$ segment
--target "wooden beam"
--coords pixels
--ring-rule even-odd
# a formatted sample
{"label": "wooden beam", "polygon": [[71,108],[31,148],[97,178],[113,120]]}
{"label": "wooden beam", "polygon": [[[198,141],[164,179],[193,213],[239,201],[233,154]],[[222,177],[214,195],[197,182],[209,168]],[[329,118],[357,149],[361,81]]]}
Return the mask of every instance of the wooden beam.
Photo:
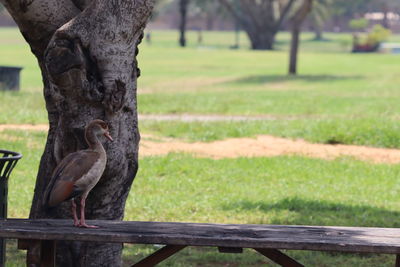
{"label": "wooden beam", "polygon": [[19,239],[18,242],[18,249],[27,250],[26,266],[33,267],[55,267],[55,254],[56,248],[55,241],[51,240],[35,240]]}
{"label": "wooden beam", "polygon": [[263,255],[267,257],[276,263],[284,267],[303,267],[305,266],[299,263],[295,260],[283,253],[278,250],[274,249],[265,249],[255,248],[256,251]]}
{"label": "wooden beam", "polygon": [[24,241],[24,248],[25,246],[27,251],[26,262],[26,266],[33,267],[41,267],[41,241],[39,240],[26,240],[28,241]]}
{"label": "wooden beam", "polygon": [[0,266],[5,266],[5,262],[6,258],[5,260],[6,252],[6,240],[1,238],[0,239]]}
{"label": "wooden beam", "polygon": [[[6,177],[3,177],[1,173],[2,171],[3,165],[5,164],[4,160],[2,163],[0,160],[0,219],[4,219],[7,218],[7,181]],[[0,266],[5,266],[6,256],[6,240],[2,238],[0,238]]]}
{"label": "wooden beam", "polygon": [[395,267],[400,267],[400,254],[397,254],[396,257]]}
{"label": "wooden beam", "polygon": [[139,262],[131,266],[134,267],[147,267],[154,266],[159,263],[163,261],[181,250],[187,246],[179,245],[167,245],[152,254]]}
{"label": "wooden beam", "polygon": [[40,267],[55,267],[56,251],[56,241],[50,240],[42,240],[41,253],[41,260],[42,266]]}

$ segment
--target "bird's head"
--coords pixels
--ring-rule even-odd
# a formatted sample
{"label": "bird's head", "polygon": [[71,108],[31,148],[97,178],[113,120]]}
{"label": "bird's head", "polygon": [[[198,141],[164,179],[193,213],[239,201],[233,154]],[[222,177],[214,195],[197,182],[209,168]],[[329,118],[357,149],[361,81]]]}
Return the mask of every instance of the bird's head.
{"label": "bird's head", "polygon": [[110,134],[109,131],[108,125],[104,121],[97,119],[92,121],[91,121],[86,128],[86,131],[93,131],[93,133],[94,133],[99,136],[99,135],[103,135],[108,139],[111,141],[113,141],[113,139]]}

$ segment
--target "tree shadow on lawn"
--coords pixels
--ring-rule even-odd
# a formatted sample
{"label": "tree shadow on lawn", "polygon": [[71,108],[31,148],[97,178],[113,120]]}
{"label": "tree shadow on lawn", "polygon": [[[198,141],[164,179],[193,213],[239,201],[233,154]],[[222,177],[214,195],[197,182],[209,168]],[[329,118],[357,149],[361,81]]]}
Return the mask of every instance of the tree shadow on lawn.
{"label": "tree shadow on lawn", "polygon": [[288,81],[295,81],[316,82],[328,82],[326,81],[333,82],[331,81],[349,80],[364,79],[364,77],[359,75],[295,75],[297,76],[289,75],[259,75],[255,76],[250,76],[230,81],[228,83],[233,84],[231,83],[238,84],[257,84],[272,83],[276,83]]}
{"label": "tree shadow on lawn", "polygon": [[[336,43],[340,41],[340,40],[323,37],[322,39],[315,39],[315,37],[310,37],[312,38],[303,39],[302,38],[301,43]],[[291,41],[291,38],[287,38],[289,39],[281,40],[276,40],[275,42],[276,50],[278,50],[282,47],[280,46],[285,46],[290,45]]]}
{"label": "tree shadow on lawn", "polygon": [[340,203],[336,203],[325,201],[311,200],[296,197],[292,198],[286,198],[276,203],[256,202],[245,200],[233,203],[223,206],[223,210],[248,211],[260,211],[267,214],[261,221],[250,221],[247,223],[287,224],[292,225],[310,225],[333,226],[349,226],[372,227],[384,227],[395,228],[400,227],[400,212],[380,208],[371,206],[361,205],[348,205]]}

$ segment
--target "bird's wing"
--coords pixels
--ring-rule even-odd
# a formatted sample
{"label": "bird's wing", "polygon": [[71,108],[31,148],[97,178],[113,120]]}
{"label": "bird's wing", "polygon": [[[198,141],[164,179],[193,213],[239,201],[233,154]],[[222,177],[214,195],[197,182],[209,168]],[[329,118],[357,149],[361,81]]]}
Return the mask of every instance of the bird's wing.
{"label": "bird's wing", "polygon": [[51,207],[53,207],[68,199],[76,196],[83,192],[82,189],[78,188],[74,186],[75,182],[85,175],[99,158],[99,153],[92,151],[87,150],[83,150],[70,154],[61,161],[54,171],[48,187],[45,194],[46,204]]}

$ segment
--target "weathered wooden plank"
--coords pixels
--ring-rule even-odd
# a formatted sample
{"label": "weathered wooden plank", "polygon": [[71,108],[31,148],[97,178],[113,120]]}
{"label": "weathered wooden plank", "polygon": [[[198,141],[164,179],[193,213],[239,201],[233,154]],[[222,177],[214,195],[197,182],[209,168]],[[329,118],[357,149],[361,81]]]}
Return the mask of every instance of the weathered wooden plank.
{"label": "weathered wooden plank", "polygon": [[323,251],[362,252],[377,253],[400,254],[400,229],[390,228],[336,227],[306,226],[260,225],[214,224],[188,223],[140,222],[98,221],[91,221],[90,224],[99,225],[100,229],[85,229],[72,227],[72,220],[32,220],[11,219],[0,222],[0,237],[23,239],[67,240],[148,244],[161,244],[195,246],[233,247],[254,248],[264,248]]}

